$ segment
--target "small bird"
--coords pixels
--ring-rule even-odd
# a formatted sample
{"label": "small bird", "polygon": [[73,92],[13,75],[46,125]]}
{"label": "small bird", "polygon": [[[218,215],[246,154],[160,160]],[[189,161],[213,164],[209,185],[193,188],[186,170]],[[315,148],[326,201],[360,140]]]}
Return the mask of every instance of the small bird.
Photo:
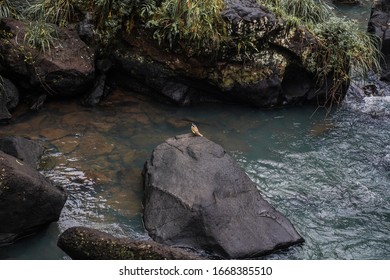
{"label": "small bird", "polygon": [[194,135],[203,137],[203,136],[199,131],[196,125],[192,123],[191,128],[191,130]]}

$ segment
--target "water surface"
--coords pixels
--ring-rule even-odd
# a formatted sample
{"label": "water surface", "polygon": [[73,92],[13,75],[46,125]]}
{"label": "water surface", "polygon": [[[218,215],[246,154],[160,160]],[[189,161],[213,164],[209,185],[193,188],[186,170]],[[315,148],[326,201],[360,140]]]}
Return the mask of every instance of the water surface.
{"label": "water surface", "polygon": [[18,135],[47,140],[48,148],[42,169],[44,174],[67,189],[69,197],[59,220],[42,233],[0,250],[0,259],[62,259],[68,256],[56,247],[57,236],[68,227],[80,225],[101,229],[117,236],[129,236],[142,239],[149,238],[142,227],[142,167],[155,147],[169,137],[190,132],[190,122],[196,123],[206,137],[224,147],[238,162],[255,182],[266,199],[291,220],[306,242],[302,245],[266,257],[281,259],[386,259],[390,257],[390,198],[389,194],[390,178],[390,96],[358,97],[349,96],[342,106],[327,115],[319,108],[310,106],[272,110],[262,110],[237,106],[216,105],[182,108],[157,103],[143,96],[117,89],[99,107],[91,108],[82,107],[77,102],[49,101],[41,112],[26,113],[21,109],[13,124],[1,128],[1,135]]}
{"label": "water surface", "polygon": [[[94,108],[86,108],[74,101],[49,100],[41,112],[28,112],[21,106],[15,114],[15,120],[11,125],[0,127],[0,136],[15,135],[46,140],[47,149],[41,172],[55,182],[64,186],[68,194],[68,200],[57,223],[53,223],[45,230],[12,246],[0,248],[0,259],[65,259],[69,258],[56,245],[58,235],[69,227],[82,225],[99,229],[118,236],[128,236],[140,239],[148,238],[142,224],[142,170],[144,162],[149,158],[154,147],[170,137],[189,132],[191,122],[195,122],[206,137],[224,147],[257,184],[259,189],[266,199],[291,220],[306,242],[302,245],[272,254],[266,259],[390,259],[390,124],[390,89],[380,84],[379,96],[348,95],[343,105],[327,114],[323,109],[309,106],[272,110],[262,110],[237,106],[213,105],[184,108],[158,103],[144,96],[117,89],[101,104]],[[364,5],[349,9],[339,8],[339,12],[355,18],[364,24],[369,16],[368,1],[362,1]]]}

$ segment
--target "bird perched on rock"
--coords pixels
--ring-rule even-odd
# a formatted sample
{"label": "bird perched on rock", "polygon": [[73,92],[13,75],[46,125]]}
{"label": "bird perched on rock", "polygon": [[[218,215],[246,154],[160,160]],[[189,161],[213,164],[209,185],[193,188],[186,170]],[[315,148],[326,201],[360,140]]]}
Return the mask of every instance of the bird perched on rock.
{"label": "bird perched on rock", "polygon": [[191,130],[194,135],[203,137],[203,136],[199,131],[196,125],[192,123],[191,128]]}

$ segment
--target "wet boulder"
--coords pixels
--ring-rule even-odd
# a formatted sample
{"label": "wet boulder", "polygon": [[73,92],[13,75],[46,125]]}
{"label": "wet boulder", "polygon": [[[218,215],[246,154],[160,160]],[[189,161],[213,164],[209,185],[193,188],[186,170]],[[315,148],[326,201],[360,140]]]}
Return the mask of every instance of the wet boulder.
{"label": "wet boulder", "polygon": [[0,121],[4,120],[8,120],[12,118],[11,112],[9,111],[13,109],[18,105],[19,101],[19,92],[15,85],[9,80],[1,76],[0,77]]}
{"label": "wet boulder", "polygon": [[85,89],[93,85],[95,69],[94,62],[94,52],[79,38],[76,28],[71,26],[65,28],[51,27],[56,29],[52,33],[53,41],[53,45],[49,48],[43,51],[28,44],[28,40],[23,39],[30,25],[35,23],[29,23],[12,19],[1,19],[0,24],[0,32],[2,39],[0,46],[0,51],[2,55],[2,63],[6,72],[11,76],[18,80],[18,85],[26,89],[44,90],[55,96],[71,96],[84,93]]}
{"label": "wet boulder", "polygon": [[150,235],[155,241],[169,245],[180,245],[209,251],[227,258],[248,258],[266,254],[281,248],[285,248],[304,241],[287,218],[268,203],[262,196],[256,185],[227,153],[221,146],[205,138],[186,134],[169,139],[155,148],[150,159],[146,163],[143,171],[145,192],[144,201],[144,224]]}
{"label": "wet boulder", "polygon": [[34,168],[37,168],[40,157],[42,156],[44,151],[44,147],[42,143],[38,141],[31,140],[23,137],[4,137],[0,139],[0,150],[28,164]]}
{"label": "wet boulder", "polygon": [[178,248],[173,248],[159,244],[150,240],[135,240],[128,238],[121,238],[115,237],[109,234],[95,229],[83,227],[72,227],[63,232],[58,239],[58,246],[73,259],[78,260],[160,260],[164,259],[177,260],[188,260],[201,259],[201,257],[191,252]]}
{"label": "wet boulder", "polygon": [[389,12],[390,8],[390,0],[377,0],[373,1],[371,13],[370,18],[368,24],[368,32],[378,37],[381,41],[381,49],[383,56],[381,60],[381,69],[382,67],[381,79],[385,81],[390,82],[390,27],[388,23],[390,20],[390,16]]}
{"label": "wet boulder", "polygon": [[0,246],[9,244],[20,238],[31,234],[39,230],[53,221],[57,221],[59,217],[67,197],[65,192],[62,188],[52,185],[50,181],[29,165],[12,156],[0,151]]}

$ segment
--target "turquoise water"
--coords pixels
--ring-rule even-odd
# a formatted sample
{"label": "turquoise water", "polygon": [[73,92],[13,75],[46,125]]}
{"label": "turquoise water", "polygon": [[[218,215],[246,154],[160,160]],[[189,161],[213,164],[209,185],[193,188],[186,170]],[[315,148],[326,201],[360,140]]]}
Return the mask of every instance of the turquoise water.
{"label": "turquoise water", "polygon": [[266,258],[275,259],[390,259],[390,188],[390,96],[367,97],[355,98],[349,96],[342,106],[326,115],[323,110],[315,107],[302,107],[273,110],[262,110],[232,106],[203,106],[191,108],[181,108],[159,104],[142,96],[116,89],[98,108],[85,108],[75,102],[49,101],[41,112],[24,114],[22,110],[15,123],[7,127],[7,133],[2,127],[2,134],[13,134],[48,140],[50,144],[42,172],[53,180],[64,185],[69,196],[59,221],[37,235],[21,241],[13,246],[0,249],[0,259],[67,259],[66,254],[56,247],[57,236],[68,227],[82,225],[104,230],[118,236],[129,236],[143,239],[147,237],[141,222],[142,179],[141,173],[144,162],[150,157],[153,148],[169,137],[190,132],[190,122],[195,122],[206,137],[221,145],[231,154],[258,185],[261,192],[274,206],[291,220],[306,241],[303,245],[273,254]]}

